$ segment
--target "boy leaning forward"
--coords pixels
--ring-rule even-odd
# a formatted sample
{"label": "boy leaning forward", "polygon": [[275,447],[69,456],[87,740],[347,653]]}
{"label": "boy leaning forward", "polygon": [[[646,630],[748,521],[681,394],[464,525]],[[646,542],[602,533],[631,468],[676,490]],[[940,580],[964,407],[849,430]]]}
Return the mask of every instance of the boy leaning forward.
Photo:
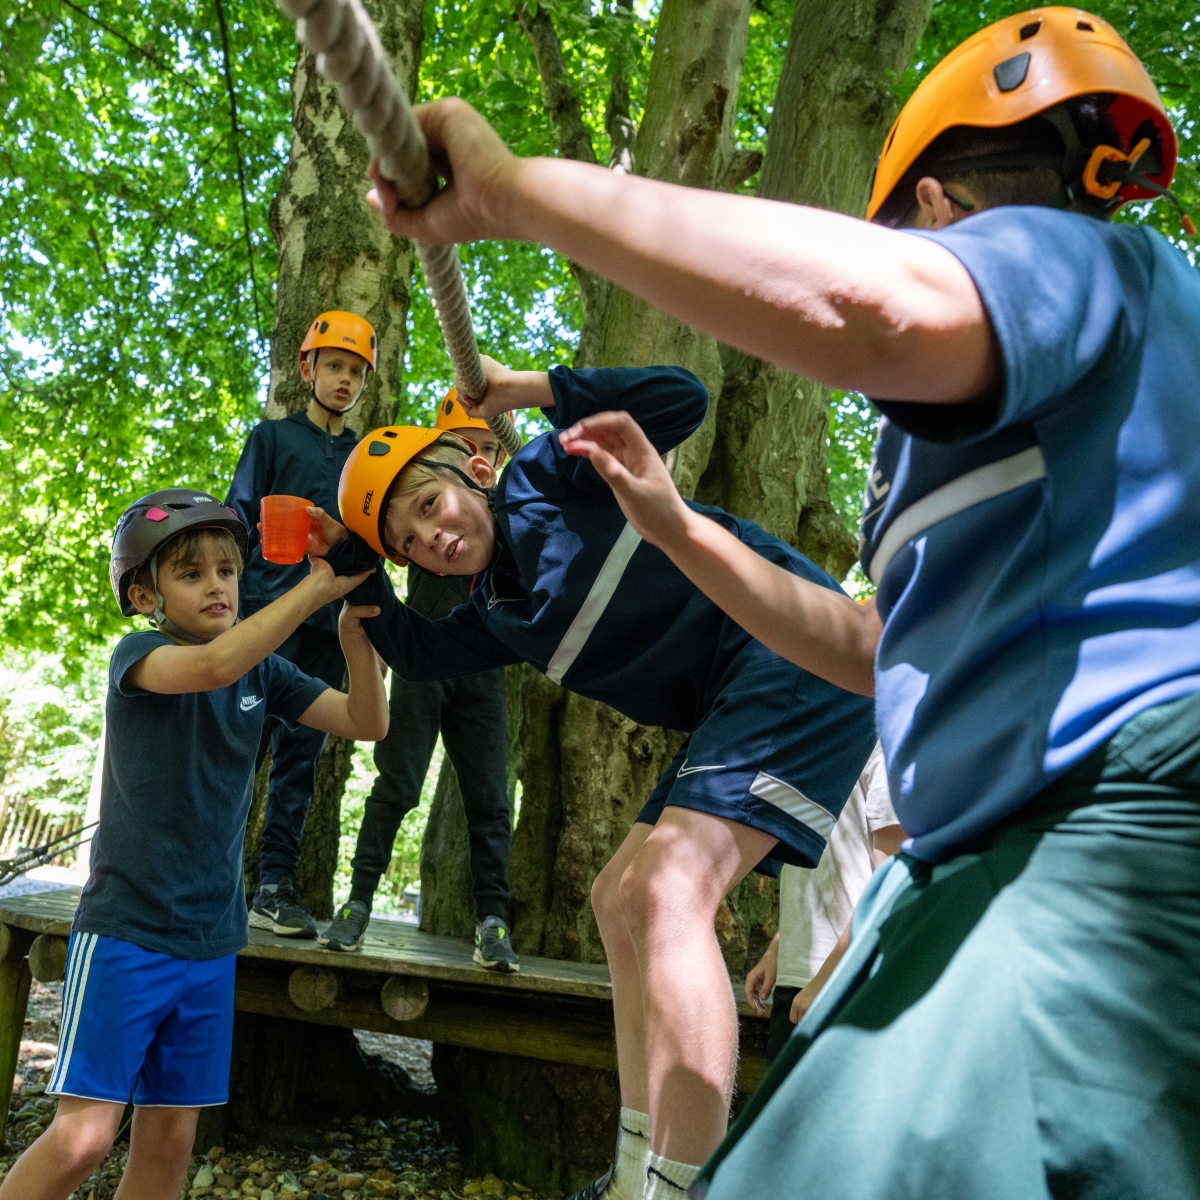
{"label": "boy leaning forward", "polygon": [[322,560],[289,592],[236,625],[238,579],[248,539],[242,520],[210,495],[187,488],[152,493],[129,508],[118,525],[110,566],[112,586],[123,614],[148,616],[155,628],[124,636],[111,656],[99,827],[93,840],[90,876],[76,912],[68,955],[57,1062],[47,1092],[60,1098],[53,1123],[11,1168],[0,1187],[2,1200],[64,1200],[101,1162],[111,1146],[127,1102],[134,1103],[128,1160],[120,1190],[141,1200],[177,1200],[191,1154],[199,1109],[227,1100],[232,1031],[235,954],[248,942],[241,853],[255,756],[267,717],[351,738],[379,739],[387,731],[387,703],[375,655],[359,624],[374,608],[343,609],[340,630],[351,682],[348,696],[308,676],[272,652],[312,613],[343,596],[357,581],[336,577]]}
{"label": "boy leaning forward", "polygon": [[[339,494],[342,515],[357,536],[331,548],[338,569],[362,569],[383,553],[442,575],[483,573],[468,603],[431,622],[397,601],[381,571],[353,599],[383,608],[364,628],[385,661],[407,680],[448,678],[526,660],[562,686],[613,706],[637,722],[685,731],[689,735],[619,849],[595,880],[591,898],[612,974],[622,1108],[616,1171],[581,1194],[615,1200],[679,1196],[724,1133],[736,1061],[737,1009],[712,923],[723,896],[754,868],[776,875],[783,862],[813,868],[875,740],[871,703],[783,661],[726,618],[664,556],[637,536],[592,465],[565,453],[555,432],[536,437],[514,457],[497,483],[491,464],[462,439],[423,429],[390,427],[364,437],[347,464]],[[620,410],[635,419],[660,453],[678,445],[703,422],[709,397],[694,375],[677,368],[512,372],[485,358],[491,400],[507,408],[540,407],[557,428],[593,413]],[[834,580],[796,551],[754,525],[715,509],[696,506],[758,555],[818,587],[842,595]],[[331,543],[348,535],[328,519],[324,530]]]}

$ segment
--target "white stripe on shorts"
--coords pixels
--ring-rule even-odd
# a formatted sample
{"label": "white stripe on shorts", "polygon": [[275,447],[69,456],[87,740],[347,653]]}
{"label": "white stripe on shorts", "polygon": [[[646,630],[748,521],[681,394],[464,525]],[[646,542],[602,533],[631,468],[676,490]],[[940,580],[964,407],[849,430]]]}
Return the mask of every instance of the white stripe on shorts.
{"label": "white stripe on shorts", "polygon": [[777,807],[827,840],[836,824],[836,818],[825,809],[792,786],[764,772],[759,772],[749,789],[750,793]]}
{"label": "white stripe on shorts", "polygon": [[99,934],[82,934],[77,940],[71,955],[65,989],[62,1021],[60,1031],[58,1059],[48,1091],[60,1090],[65,1082],[72,1054],[93,954]]}

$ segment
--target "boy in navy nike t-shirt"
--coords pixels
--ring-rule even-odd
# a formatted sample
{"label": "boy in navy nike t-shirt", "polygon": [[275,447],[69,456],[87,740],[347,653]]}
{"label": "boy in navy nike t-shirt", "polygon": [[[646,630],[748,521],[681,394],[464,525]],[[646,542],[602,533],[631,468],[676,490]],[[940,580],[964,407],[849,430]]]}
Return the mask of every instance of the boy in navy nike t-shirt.
{"label": "boy in navy nike t-shirt", "polygon": [[387,732],[387,704],[376,658],[359,622],[377,608],[344,608],[339,629],[351,677],[349,695],[335,691],[271,652],[308,616],[351,590],[357,580],[338,577],[319,559],[306,580],[235,627],[239,573],[247,538],[241,519],[206,493],[174,488],[145,497],[123,515],[114,542],[110,576],[123,613],[148,616],[157,628],[129,634],[116,645],[110,665],[100,820],[93,842],[90,875],[75,916],[65,977],[58,1057],[47,1092],[60,1098],[54,1122],[11,1168],[0,1187],[3,1200],[68,1196],[105,1158],[129,1099],[135,1107],[122,1190],[143,1200],[176,1200],[191,1153],[199,1109],[227,1101],[233,1010],[234,956],[248,941],[241,854],[257,746],[267,716],[352,738],[377,739]]}
{"label": "boy in navy nike t-shirt", "polygon": [[[397,428],[368,434],[348,461],[339,492],[342,515],[359,536],[331,550],[339,569],[373,565],[380,550],[441,575],[484,573],[469,601],[435,622],[398,603],[382,572],[353,594],[356,602],[380,604],[383,614],[363,625],[384,660],[404,679],[441,679],[525,660],[566,688],[611,705],[635,721],[684,731],[689,735],[620,848],[595,881],[591,897],[612,973],[623,1111],[613,1195],[641,1195],[647,1168],[664,1174],[674,1168],[649,1153],[649,1117],[686,1133],[700,1162],[724,1132],[736,1057],[736,1011],[713,923],[721,899],[754,867],[775,875],[783,863],[813,868],[875,740],[871,703],[789,664],[753,640],[628,525],[608,487],[588,462],[564,453],[556,432],[539,436],[518,452],[497,482],[489,463],[459,438],[436,438],[436,432]],[[679,445],[704,421],[709,396],[694,375],[674,367],[513,373],[485,358],[490,400],[506,408],[539,407],[559,429],[595,412],[618,409],[632,414],[660,453]],[[798,552],[752,523],[697,505],[753,551],[820,588],[840,593],[836,582]],[[346,537],[340,526],[325,520],[329,541]]]}

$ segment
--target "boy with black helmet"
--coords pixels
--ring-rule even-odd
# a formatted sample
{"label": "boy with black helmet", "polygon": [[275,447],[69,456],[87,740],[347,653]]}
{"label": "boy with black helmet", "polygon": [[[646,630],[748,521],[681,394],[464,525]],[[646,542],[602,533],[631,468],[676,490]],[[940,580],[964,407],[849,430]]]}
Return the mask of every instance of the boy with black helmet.
{"label": "boy with black helmet", "polygon": [[176,1200],[190,1160],[199,1108],[226,1102],[232,1034],[234,958],[248,939],[241,852],[254,760],[266,716],[350,737],[374,739],[387,733],[386,701],[376,659],[359,621],[378,609],[345,607],[340,626],[351,678],[348,696],[304,674],[271,652],[312,612],[343,597],[356,581],[338,577],[319,559],[303,582],[241,623],[237,623],[238,577],[249,536],[238,515],[198,489],[167,489],[142,498],[123,514],[114,539],[109,577],[122,613],[149,617],[154,629],[129,634],[116,645],[110,666],[99,826],[93,840],[89,876],[75,916],[68,955],[58,1058],[47,1091],[60,1099],[53,1123],[11,1168],[0,1187],[3,1200],[63,1200],[91,1174],[109,1150],[129,1099],[135,1106],[122,1192],[150,1200]]}
{"label": "boy with black helmet", "polygon": [[[519,960],[512,946],[509,916],[511,897],[508,875],[511,835],[507,785],[507,709],[504,671],[496,668],[452,680],[410,682],[393,673],[389,700],[390,734],[374,746],[376,778],[365,801],[363,819],[357,835],[349,896],[318,941],[330,950],[357,952],[364,940],[375,891],[388,865],[402,818],[417,805],[439,733],[457,775],[467,822],[473,897],[477,918],[474,960],[486,969],[507,972],[519,970]],[[467,601],[477,581],[476,576],[436,574],[409,566],[406,604],[423,616],[436,620]],[[458,402],[456,388],[451,388],[439,403],[434,428],[468,437],[497,471],[506,454],[485,422],[470,417]]]}
{"label": "boy with black helmet", "polygon": [[[299,369],[311,395],[307,409],[278,420],[263,420],[250,432],[225,500],[251,529],[241,611],[249,615],[295,586],[307,572],[306,564],[282,565],[265,561],[257,528],[260,500],[269,493],[301,496],[326,509],[335,502],[339,474],[358,437],[344,417],[357,403],[376,362],[376,334],[370,323],[354,313],[336,310],[320,313],[308,327],[299,350]],[[283,936],[316,938],[317,925],[292,887],[305,819],[312,801],[316,766],[327,739],[318,729],[290,728],[273,720],[265,728],[258,758],[260,765],[270,747],[272,760],[258,871],[259,885],[252,903],[251,923]],[[338,641],[338,606],[329,604],[309,617],[276,651],[306,673],[339,688],[344,678],[345,664]]]}
{"label": "boy with black helmet", "polygon": [[865,496],[861,561],[879,593],[865,609],[775,570],[680,503],[651,445],[620,413],[591,417],[563,436],[612,485],[629,519],[743,626],[812,671],[874,692],[895,810],[912,841],[867,888],[847,953],[693,1192],[713,1200],[808,1193],[832,1200],[867,1197],[1197,1196],[1200,1188],[1200,651],[1200,345],[1195,334],[1200,281],[1186,258],[1153,231],[1104,220],[1120,203],[1170,187],[1177,145],[1163,103],[1134,55],[1106,22],[1080,9],[1050,7],[1017,14],[980,31],[931,72],[900,115],[883,149],[866,223],[831,213],[623,178],[576,163],[511,160],[477,116],[453,101],[422,113],[434,157],[448,162],[453,184],[419,214],[398,213],[385,187],[378,196],[394,232],[426,240],[535,237],[714,335],[829,385],[864,390],[885,414]]}

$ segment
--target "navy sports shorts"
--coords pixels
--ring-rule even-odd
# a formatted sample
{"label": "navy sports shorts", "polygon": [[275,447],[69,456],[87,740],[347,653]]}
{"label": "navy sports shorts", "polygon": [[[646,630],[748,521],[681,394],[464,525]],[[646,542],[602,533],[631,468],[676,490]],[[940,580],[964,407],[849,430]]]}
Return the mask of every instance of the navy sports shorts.
{"label": "navy sports shorts", "polygon": [[78,932],[71,935],[63,993],[58,1058],[46,1093],[154,1107],[203,1107],[227,1102],[232,1039],[235,954],[208,960],[177,959],[113,937]]}
{"label": "navy sports shorts", "polygon": [[775,836],[779,841],[756,870],[777,877],[783,863],[809,868],[817,866],[829,835],[876,741],[873,701],[837,687],[784,660],[758,642],[749,642],[729,663],[717,684],[711,709],[691,733],[637,817],[638,822],[654,825],[668,805],[715,815]]}

